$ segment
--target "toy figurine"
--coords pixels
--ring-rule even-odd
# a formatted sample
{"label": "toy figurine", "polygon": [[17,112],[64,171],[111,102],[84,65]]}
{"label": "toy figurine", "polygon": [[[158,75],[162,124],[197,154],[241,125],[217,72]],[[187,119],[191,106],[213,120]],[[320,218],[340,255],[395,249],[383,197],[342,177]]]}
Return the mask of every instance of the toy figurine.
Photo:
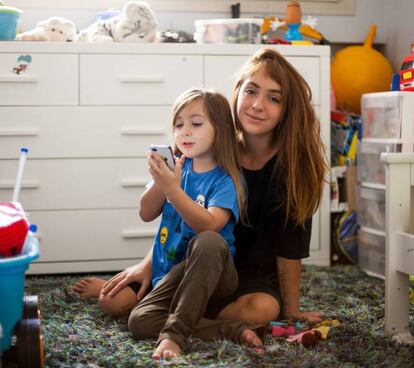
{"label": "toy figurine", "polygon": [[301,34],[299,30],[301,23],[302,14],[301,10],[300,5],[296,0],[292,0],[286,7],[285,20],[287,25],[289,29],[285,34],[285,40],[290,41],[298,41],[303,40],[303,36]]}
{"label": "toy figurine", "polygon": [[412,43],[411,46],[411,54],[403,59],[402,65],[400,71],[400,90],[403,91],[414,91],[414,43]]}

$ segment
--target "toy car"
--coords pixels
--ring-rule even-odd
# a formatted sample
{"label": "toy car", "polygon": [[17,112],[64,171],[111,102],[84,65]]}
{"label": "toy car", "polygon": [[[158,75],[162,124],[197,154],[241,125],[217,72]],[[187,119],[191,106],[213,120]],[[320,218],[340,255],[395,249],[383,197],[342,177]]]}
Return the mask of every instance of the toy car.
{"label": "toy car", "polygon": [[411,54],[403,59],[402,65],[400,71],[400,90],[403,91],[414,91],[414,44],[412,44],[411,47]]}

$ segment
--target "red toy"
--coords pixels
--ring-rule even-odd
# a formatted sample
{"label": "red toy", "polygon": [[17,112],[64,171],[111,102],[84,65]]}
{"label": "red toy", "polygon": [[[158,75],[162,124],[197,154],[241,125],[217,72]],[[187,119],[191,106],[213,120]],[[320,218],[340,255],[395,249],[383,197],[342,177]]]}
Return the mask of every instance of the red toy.
{"label": "red toy", "polygon": [[400,71],[400,90],[403,91],[414,91],[414,43],[412,43],[411,46],[411,54],[403,59],[402,65]]}
{"label": "red toy", "polygon": [[16,256],[20,254],[26,238],[29,228],[29,223],[21,206],[18,202],[6,202],[4,203],[0,203],[0,257],[9,257]]}

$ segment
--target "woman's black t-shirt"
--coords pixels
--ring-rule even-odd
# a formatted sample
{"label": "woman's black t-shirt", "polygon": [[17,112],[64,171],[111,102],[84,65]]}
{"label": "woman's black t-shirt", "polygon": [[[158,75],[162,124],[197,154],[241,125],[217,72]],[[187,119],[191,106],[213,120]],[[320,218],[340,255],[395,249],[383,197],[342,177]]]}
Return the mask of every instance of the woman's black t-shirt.
{"label": "woman's black t-shirt", "polygon": [[235,243],[236,249],[235,264],[239,272],[244,269],[263,271],[267,269],[275,269],[276,256],[292,259],[301,259],[309,256],[309,250],[311,231],[311,218],[306,222],[304,227],[295,224],[293,220],[286,221],[285,211],[281,206],[281,199],[286,191],[282,180],[278,180],[280,173],[276,173],[276,180],[272,181],[272,171],[277,156],[273,156],[260,170],[251,170],[243,169],[247,187],[247,202],[248,224],[243,224],[239,221],[235,229]]}

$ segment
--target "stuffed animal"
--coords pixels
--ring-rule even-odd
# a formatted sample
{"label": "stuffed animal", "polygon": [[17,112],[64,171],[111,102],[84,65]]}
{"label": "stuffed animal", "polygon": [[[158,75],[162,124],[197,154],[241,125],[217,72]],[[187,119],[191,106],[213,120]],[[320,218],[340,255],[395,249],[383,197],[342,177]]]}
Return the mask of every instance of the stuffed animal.
{"label": "stuffed animal", "polygon": [[22,33],[18,34],[16,37],[17,40],[32,41],[57,41],[66,42],[73,41],[76,35],[76,29],[75,24],[71,21],[67,19],[60,17],[52,17],[38,23],[36,27],[32,30]]}
{"label": "stuffed animal", "polygon": [[86,29],[81,31],[76,38],[76,42],[153,42],[156,37],[156,33],[158,24],[151,9],[147,3],[133,0],[125,4],[121,13],[117,16],[107,19],[97,21]]}

